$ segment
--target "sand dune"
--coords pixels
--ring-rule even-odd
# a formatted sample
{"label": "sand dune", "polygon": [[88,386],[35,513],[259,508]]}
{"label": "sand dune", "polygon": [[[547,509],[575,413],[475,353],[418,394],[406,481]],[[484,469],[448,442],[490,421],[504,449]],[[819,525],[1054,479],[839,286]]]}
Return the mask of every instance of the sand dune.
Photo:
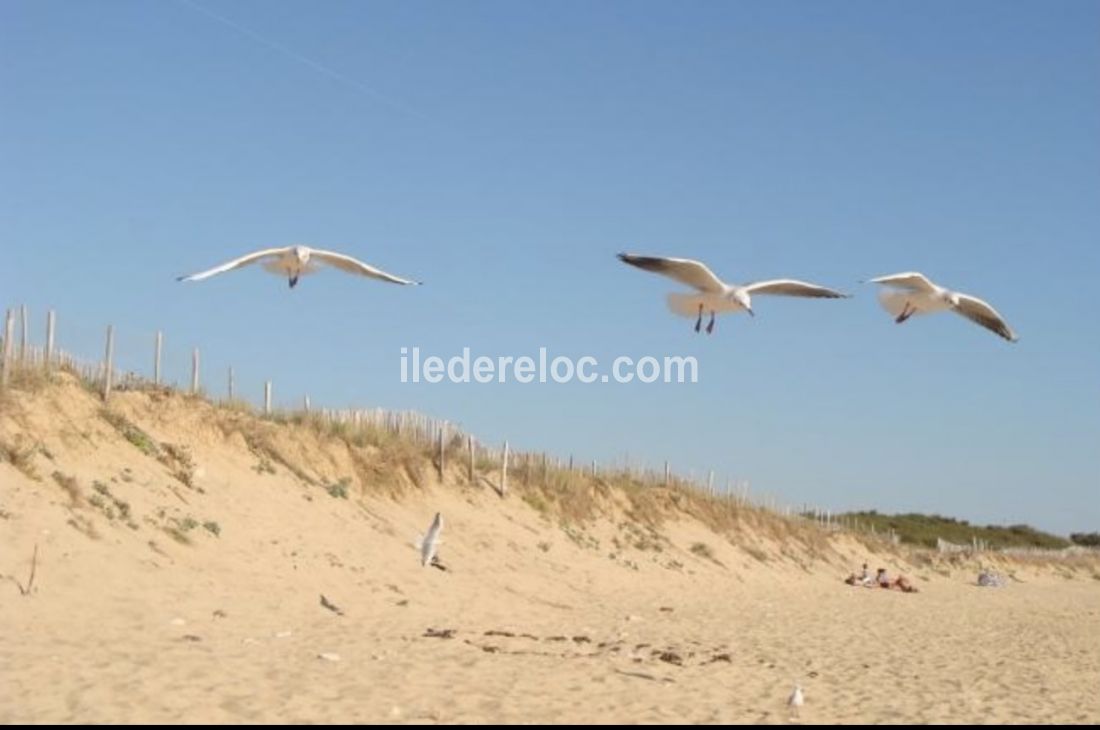
{"label": "sand dune", "polygon": [[[977,589],[975,563],[934,561],[748,513],[732,515],[721,534],[703,506],[676,495],[654,495],[639,503],[613,485],[580,485],[600,507],[589,521],[567,520],[518,480],[506,500],[482,484],[469,484],[457,463],[441,481],[426,456],[374,447],[356,449],[305,426],[267,424],[178,394],[118,393],[106,417],[98,400],[67,376],[60,385],[5,396],[0,412],[0,573],[25,584],[35,544],[39,548],[34,593],[22,597],[14,580],[0,582],[0,722],[763,722],[1100,722],[1100,573],[1094,565],[999,563],[1013,578],[1005,589]],[[844,586],[843,575],[865,560],[913,576],[921,592],[912,595]],[[421,567],[415,540],[437,511],[447,520],[439,568]],[[785,701],[797,680],[807,699],[798,719],[791,718]]]}

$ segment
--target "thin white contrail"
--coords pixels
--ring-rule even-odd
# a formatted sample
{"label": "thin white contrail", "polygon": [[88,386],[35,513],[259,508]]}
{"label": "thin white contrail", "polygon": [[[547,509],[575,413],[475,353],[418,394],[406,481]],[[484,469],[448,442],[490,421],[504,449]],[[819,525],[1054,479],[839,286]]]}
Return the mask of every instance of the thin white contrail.
{"label": "thin white contrail", "polygon": [[350,86],[363,93],[394,108],[423,119],[427,119],[426,115],[367,86],[317,61],[295,51],[209,9],[193,0],[177,0],[177,1],[238,32],[267,47],[306,65],[335,80]]}

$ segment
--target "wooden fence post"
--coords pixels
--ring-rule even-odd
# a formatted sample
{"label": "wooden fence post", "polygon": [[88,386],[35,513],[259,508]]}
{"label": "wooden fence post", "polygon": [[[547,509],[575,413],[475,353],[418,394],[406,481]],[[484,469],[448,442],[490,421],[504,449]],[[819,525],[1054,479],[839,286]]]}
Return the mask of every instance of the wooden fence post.
{"label": "wooden fence post", "polygon": [[114,330],[113,325],[108,325],[107,334],[104,366],[105,370],[103,397],[104,401],[108,400],[110,396],[113,384],[113,362],[114,340]]}
{"label": "wooden fence post", "polygon": [[507,441],[505,441],[503,450],[502,461],[501,484],[501,497],[505,496],[507,492],[508,458],[509,460],[509,445]]}
{"label": "wooden fence post", "polygon": [[439,434],[439,475],[441,480],[443,479],[445,470],[445,449],[446,423],[440,425]]}
{"label": "wooden fence post", "polygon": [[264,411],[265,415],[271,415],[272,391],[272,385],[271,381],[266,381],[265,385],[264,406]]}
{"label": "wooden fence post", "polygon": [[199,348],[194,348],[193,352],[192,363],[191,394],[197,394],[199,390],[200,356]]}
{"label": "wooden fence post", "polygon": [[232,366],[230,366],[228,372],[228,399],[231,403],[234,398],[234,371]]}
{"label": "wooden fence post", "polygon": [[24,365],[26,364],[28,354],[27,350],[28,344],[28,310],[25,304],[20,307],[21,336],[19,358],[20,363]]}
{"label": "wooden fence post", "polygon": [[47,372],[51,370],[54,354],[54,345],[56,318],[54,310],[49,310],[47,318],[46,351],[45,352],[45,368]]}
{"label": "wooden fence post", "polygon": [[469,459],[468,477],[471,484],[474,482],[475,474],[475,450],[472,435],[468,435],[467,440]]}
{"label": "wooden fence post", "polygon": [[12,366],[12,355],[14,331],[14,314],[10,309],[6,311],[5,320],[2,361],[0,361],[0,386],[6,387],[10,381]]}

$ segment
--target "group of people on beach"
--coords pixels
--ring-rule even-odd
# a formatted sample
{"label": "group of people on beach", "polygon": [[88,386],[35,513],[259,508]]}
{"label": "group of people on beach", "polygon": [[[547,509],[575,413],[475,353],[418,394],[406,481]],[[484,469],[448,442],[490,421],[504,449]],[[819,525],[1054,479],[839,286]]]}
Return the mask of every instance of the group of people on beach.
{"label": "group of people on beach", "polygon": [[876,575],[872,577],[868,568],[868,564],[864,563],[860,574],[851,573],[844,581],[848,585],[872,588],[877,587],[890,590],[898,590],[912,594],[919,591],[905,576],[900,575],[893,579],[889,577],[885,568],[879,568]]}

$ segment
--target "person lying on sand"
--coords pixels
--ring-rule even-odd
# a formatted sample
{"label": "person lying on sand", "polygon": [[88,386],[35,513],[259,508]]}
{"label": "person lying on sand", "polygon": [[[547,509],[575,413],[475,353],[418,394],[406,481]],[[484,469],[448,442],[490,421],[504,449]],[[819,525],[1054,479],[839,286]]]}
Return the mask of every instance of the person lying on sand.
{"label": "person lying on sand", "polygon": [[898,576],[893,582],[890,587],[904,592],[911,593],[918,592],[918,589],[913,585],[903,576]]}
{"label": "person lying on sand", "polygon": [[876,585],[881,588],[911,593],[920,592],[906,577],[899,575],[896,579],[890,580],[886,570],[882,568],[878,569],[876,576],[872,579],[864,566],[864,575],[858,576],[854,573],[850,574],[844,581],[848,585],[872,588]]}
{"label": "person lying on sand", "polygon": [[914,593],[919,591],[906,577],[899,575],[895,580],[890,580],[885,569],[879,568],[875,580],[879,587],[890,590],[898,590],[909,593]]}
{"label": "person lying on sand", "polygon": [[854,573],[850,574],[845,580],[844,582],[849,585],[867,587],[872,587],[874,582],[869,572],[867,564],[865,562],[862,567],[862,572],[858,576]]}

